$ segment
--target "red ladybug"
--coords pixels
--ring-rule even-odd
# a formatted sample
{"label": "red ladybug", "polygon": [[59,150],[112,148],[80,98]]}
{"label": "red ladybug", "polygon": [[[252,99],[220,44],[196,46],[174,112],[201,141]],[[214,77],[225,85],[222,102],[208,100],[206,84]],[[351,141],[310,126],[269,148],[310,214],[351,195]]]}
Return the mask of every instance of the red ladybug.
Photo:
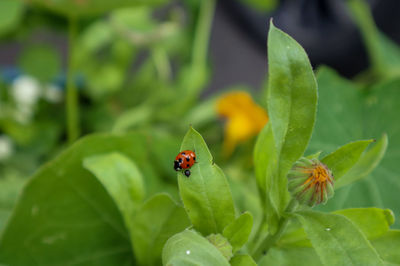
{"label": "red ladybug", "polygon": [[185,169],[184,173],[188,178],[190,175],[191,174],[189,169],[193,166],[196,161],[196,155],[193,151],[189,150],[184,150],[177,155],[174,161],[174,168],[176,171],[180,171],[184,169]]}

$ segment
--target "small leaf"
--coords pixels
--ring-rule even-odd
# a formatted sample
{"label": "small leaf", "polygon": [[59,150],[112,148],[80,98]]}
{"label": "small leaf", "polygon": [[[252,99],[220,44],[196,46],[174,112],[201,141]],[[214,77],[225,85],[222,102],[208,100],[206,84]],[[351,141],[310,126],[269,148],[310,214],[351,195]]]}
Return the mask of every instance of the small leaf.
{"label": "small leaf", "polygon": [[394,216],[392,211],[387,209],[371,208],[354,208],[350,209],[339,210],[332,213],[339,214],[345,216],[350,220],[362,231],[366,238],[370,240],[378,237],[384,234],[388,231],[390,226],[394,223]]}
{"label": "small leaf", "polygon": [[324,265],[384,265],[376,251],[357,227],[345,217],[339,215],[322,213],[311,211],[301,211],[296,213],[296,215],[303,226],[316,252]]}
{"label": "small leaf", "polygon": [[231,192],[227,181],[221,169],[213,163],[211,155],[206,144],[200,134],[191,127],[185,136],[181,146],[181,150],[193,150],[196,154],[196,163],[190,168],[191,174],[189,178],[178,172],[178,181],[181,197],[189,217],[195,229],[204,235],[208,235],[212,233],[222,233],[223,229],[234,220],[235,212]]}
{"label": "small leaf", "polygon": [[272,201],[277,207],[281,214],[284,210],[288,201],[287,183],[286,176],[295,161],[299,159],[303,154],[311,137],[315,119],[317,103],[317,85],[310,62],[304,50],[296,41],[286,34],[275,27],[271,21],[268,39],[268,50],[269,82],[267,99],[269,116],[278,155],[278,196],[273,196]]}
{"label": "small leaf", "polygon": [[347,185],[356,181],[366,176],[376,168],[379,163],[382,159],[386,151],[388,144],[388,139],[385,133],[380,140],[371,148],[361,155],[361,156],[356,164],[338,180],[335,180],[335,188],[338,188]]}
{"label": "small leaf", "polygon": [[223,236],[226,237],[232,246],[233,250],[233,254],[234,253],[242,247],[247,241],[251,232],[253,224],[253,219],[252,215],[248,212],[245,212],[236,219],[226,227],[223,231]]}
{"label": "small leaf", "polygon": [[233,266],[257,266],[256,262],[253,259],[250,255],[246,254],[236,254],[230,261],[230,265]]}
{"label": "small leaf", "polygon": [[361,156],[364,151],[373,140],[360,140],[362,141],[357,141],[349,143],[341,147],[335,151],[321,159],[321,162],[328,166],[328,168],[332,171],[335,181],[339,180],[349,169],[355,165]]}
{"label": "small leaf", "polygon": [[372,244],[381,256],[385,262],[389,264],[391,263],[395,265],[400,265],[400,230],[390,230],[384,235],[376,239],[371,242]]}
{"label": "small leaf", "polygon": [[182,232],[175,235],[168,240],[163,249],[162,257],[163,265],[172,265],[176,266],[193,265],[229,265],[229,263],[219,250],[215,247],[206,239],[192,230],[186,230]]}
{"label": "small leaf", "polygon": [[92,156],[88,157],[83,160],[83,166],[98,178],[108,192],[113,198],[124,217],[127,228],[129,228],[133,213],[143,199],[145,194],[142,175],[134,162],[120,153],[114,153],[105,154]]}
{"label": "small leaf", "polygon": [[167,240],[176,233],[180,232],[190,225],[190,222],[183,208],[179,206],[166,194],[158,194],[149,199],[137,212],[133,219],[131,235],[135,256],[140,265],[161,265],[161,261],[162,249]]}

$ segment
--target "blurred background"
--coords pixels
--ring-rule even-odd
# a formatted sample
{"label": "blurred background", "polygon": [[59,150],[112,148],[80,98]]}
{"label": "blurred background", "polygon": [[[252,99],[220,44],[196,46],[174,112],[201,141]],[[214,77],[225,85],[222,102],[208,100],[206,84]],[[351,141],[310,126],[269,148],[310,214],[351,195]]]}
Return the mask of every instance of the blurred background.
{"label": "blurred background", "polygon": [[[148,142],[148,153],[142,156],[151,160],[155,185],[150,191],[170,190],[177,195],[176,174],[172,169],[172,161],[179,150],[180,143],[189,125],[193,125],[205,138],[217,161],[232,180],[244,180],[253,174],[252,155],[255,137],[268,120],[265,97],[267,86],[267,34],[271,17],[276,26],[289,34],[304,47],[315,70],[321,65],[329,65],[342,76],[356,81],[367,88],[376,82],[399,77],[400,53],[397,45],[400,41],[400,1],[394,0],[349,1],[357,3],[352,6],[347,1],[327,0],[194,0],[179,1],[157,0],[35,0],[26,1],[0,0],[0,179],[4,193],[0,193],[0,204],[9,212],[25,179],[30,176],[44,163],[53,158],[82,136],[94,133],[109,133],[122,134],[133,131],[144,133]],[[240,206],[241,209],[254,209],[254,198],[246,202],[250,207]],[[254,180],[249,183],[249,191],[255,191]],[[234,190],[242,189],[241,185],[232,185]],[[239,198],[246,192],[236,194]]]}

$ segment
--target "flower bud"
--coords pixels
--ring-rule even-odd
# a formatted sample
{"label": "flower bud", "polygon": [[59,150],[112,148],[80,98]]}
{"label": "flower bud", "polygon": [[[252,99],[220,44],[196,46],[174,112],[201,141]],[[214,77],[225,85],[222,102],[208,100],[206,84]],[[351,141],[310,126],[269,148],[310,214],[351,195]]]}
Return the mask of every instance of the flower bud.
{"label": "flower bud", "polygon": [[301,157],[294,165],[288,174],[288,188],[292,195],[301,203],[312,207],[321,203],[325,204],[329,198],[333,197],[334,191],[334,179],[332,174],[328,167],[315,158],[309,159],[310,158]]}

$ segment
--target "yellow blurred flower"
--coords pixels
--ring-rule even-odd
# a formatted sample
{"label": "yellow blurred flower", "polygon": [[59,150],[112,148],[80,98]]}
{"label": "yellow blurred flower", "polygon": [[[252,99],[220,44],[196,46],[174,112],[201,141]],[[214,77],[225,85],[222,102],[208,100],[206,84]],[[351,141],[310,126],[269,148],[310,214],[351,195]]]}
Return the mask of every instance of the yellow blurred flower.
{"label": "yellow blurred flower", "polygon": [[227,119],[225,127],[225,132],[223,148],[226,156],[230,155],[238,144],[247,140],[258,134],[258,133],[268,121],[268,116],[265,110],[254,102],[250,95],[246,92],[242,91],[235,91],[222,95],[217,102],[217,114]]}

